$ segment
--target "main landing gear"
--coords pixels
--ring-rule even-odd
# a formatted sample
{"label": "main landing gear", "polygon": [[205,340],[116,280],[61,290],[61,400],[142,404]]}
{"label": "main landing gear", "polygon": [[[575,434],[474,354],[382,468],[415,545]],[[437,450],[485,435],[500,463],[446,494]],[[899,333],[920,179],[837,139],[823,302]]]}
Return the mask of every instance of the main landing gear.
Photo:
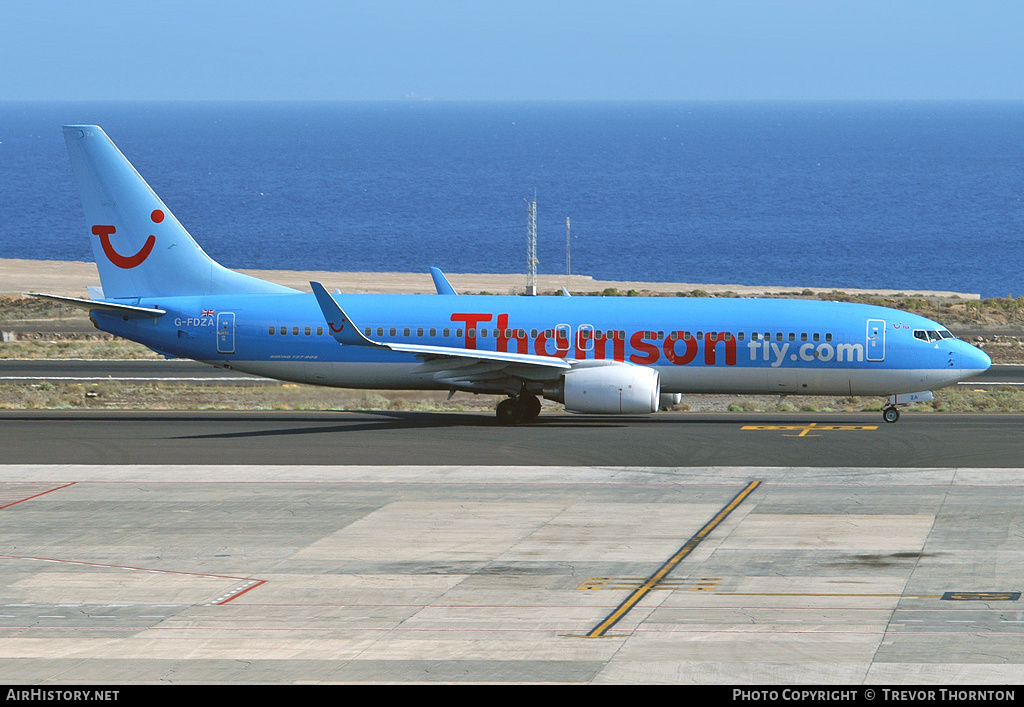
{"label": "main landing gear", "polygon": [[499,424],[504,425],[512,425],[535,420],[539,415],[541,408],[540,400],[536,396],[525,393],[518,396],[511,397],[500,402],[496,409],[496,417]]}

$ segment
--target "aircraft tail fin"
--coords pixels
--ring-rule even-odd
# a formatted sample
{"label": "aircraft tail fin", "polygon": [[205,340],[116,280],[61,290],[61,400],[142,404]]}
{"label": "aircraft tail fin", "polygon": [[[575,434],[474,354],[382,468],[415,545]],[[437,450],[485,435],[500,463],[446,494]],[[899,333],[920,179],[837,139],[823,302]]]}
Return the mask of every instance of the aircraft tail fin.
{"label": "aircraft tail fin", "polygon": [[226,269],[209,257],[193,239],[100,127],[92,125],[71,125],[63,128],[70,160],[88,226],[105,298],[127,299],[158,296],[291,292],[295,290]]}

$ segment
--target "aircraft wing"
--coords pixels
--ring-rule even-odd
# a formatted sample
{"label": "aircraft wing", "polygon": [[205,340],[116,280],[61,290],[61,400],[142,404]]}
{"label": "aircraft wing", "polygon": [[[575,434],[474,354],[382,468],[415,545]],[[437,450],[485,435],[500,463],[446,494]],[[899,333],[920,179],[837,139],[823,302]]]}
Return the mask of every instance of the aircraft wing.
{"label": "aircraft wing", "polygon": [[327,322],[331,334],[340,344],[379,348],[396,352],[413,354],[425,362],[416,372],[433,374],[436,379],[451,382],[478,382],[510,376],[522,378],[541,379],[554,378],[573,367],[570,363],[560,358],[517,353],[414,344],[377,342],[365,336],[322,285],[317,282],[309,282]]}
{"label": "aircraft wing", "polygon": [[105,301],[101,301],[40,293],[30,292],[26,295],[51,300],[67,305],[89,310],[96,309],[115,312],[130,318],[155,318],[166,314],[165,310],[154,308],[150,308]]}

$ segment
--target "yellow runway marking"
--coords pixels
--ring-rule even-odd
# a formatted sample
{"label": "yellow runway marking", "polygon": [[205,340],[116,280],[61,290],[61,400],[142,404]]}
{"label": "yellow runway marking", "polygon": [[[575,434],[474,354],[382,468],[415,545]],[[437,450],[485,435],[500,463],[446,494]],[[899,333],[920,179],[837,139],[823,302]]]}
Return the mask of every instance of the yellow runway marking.
{"label": "yellow runway marking", "polygon": [[[650,578],[640,577],[591,577],[576,589],[589,591],[598,590],[629,590],[644,586]],[[686,589],[690,591],[711,591],[716,587],[722,578],[676,579],[665,578],[652,589],[673,591],[681,589]]]}
{"label": "yellow runway marking", "polygon": [[760,481],[756,480],[751,482],[724,507],[651,576],[641,586],[636,589],[607,617],[584,636],[591,639],[601,637],[630,611],[641,599],[658,586],[677,565],[686,557],[760,485]]}
{"label": "yellow runway marking", "polygon": [[[713,591],[716,596],[779,597],[847,597],[878,598],[925,598],[930,599],[947,598],[939,594],[820,592],[745,592],[717,591],[720,578],[702,578],[697,580],[691,579],[664,579],[651,589],[673,591],[684,589],[691,591]],[[623,577],[619,578],[605,577],[593,577],[580,585],[576,590],[619,590],[634,589],[644,586],[649,580],[643,578]],[[990,593],[991,597],[980,597],[1001,600],[1013,599],[1005,595],[1010,593]],[[964,593],[959,593],[950,598],[965,599]],[[977,595],[969,598],[979,598]]]}
{"label": "yellow runway marking", "polygon": [[818,437],[822,435],[809,435],[808,433],[812,431],[844,431],[867,430],[878,430],[878,425],[819,425],[816,423],[811,423],[804,425],[751,425],[743,426],[740,430],[749,431],[793,431],[800,430],[800,434],[792,435],[787,434],[782,436],[801,437],[809,436]]}
{"label": "yellow runway marking", "polygon": [[943,600],[964,601],[1016,601],[1021,597],[1021,592],[1012,591],[1010,592],[947,592],[941,597]]}
{"label": "yellow runway marking", "polygon": [[941,595],[933,594],[878,593],[812,593],[790,592],[775,593],[769,592],[716,592],[716,596],[760,596],[783,597],[864,597],[869,598],[873,597],[878,598],[941,598]]}

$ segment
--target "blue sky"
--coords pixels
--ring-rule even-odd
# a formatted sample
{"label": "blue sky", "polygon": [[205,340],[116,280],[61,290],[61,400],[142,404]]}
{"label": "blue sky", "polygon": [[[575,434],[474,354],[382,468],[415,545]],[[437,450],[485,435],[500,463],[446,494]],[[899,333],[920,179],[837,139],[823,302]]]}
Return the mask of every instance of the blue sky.
{"label": "blue sky", "polygon": [[188,0],[137,2],[32,0],[0,0],[4,40],[0,44],[0,100],[209,100],[232,99],[289,100],[533,100],[1024,99],[1024,2],[954,1],[931,0],[831,2],[827,0],[628,2],[600,0],[490,2],[486,0],[283,2]]}

